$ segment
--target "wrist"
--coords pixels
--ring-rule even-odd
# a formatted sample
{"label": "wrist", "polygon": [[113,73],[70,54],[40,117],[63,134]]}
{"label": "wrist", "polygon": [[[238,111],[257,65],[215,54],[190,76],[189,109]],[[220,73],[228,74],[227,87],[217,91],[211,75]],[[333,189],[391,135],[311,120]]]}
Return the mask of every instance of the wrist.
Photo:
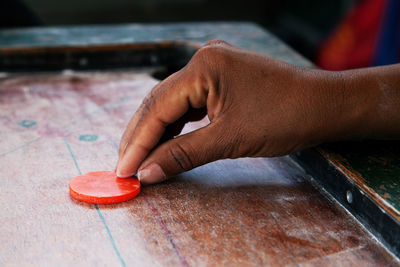
{"label": "wrist", "polygon": [[316,109],[317,115],[315,116],[316,120],[312,130],[313,144],[333,141],[370,138],[373,133],[371,131],[376,123],[375,115],[380,97],[380,93],[377,85],[373,80],[365,78],[362,72],[358,71],[334,71],[313,70],[309,75],[309,80],[311,83],[311,90],[313,93],[314,101],[318,103]]}

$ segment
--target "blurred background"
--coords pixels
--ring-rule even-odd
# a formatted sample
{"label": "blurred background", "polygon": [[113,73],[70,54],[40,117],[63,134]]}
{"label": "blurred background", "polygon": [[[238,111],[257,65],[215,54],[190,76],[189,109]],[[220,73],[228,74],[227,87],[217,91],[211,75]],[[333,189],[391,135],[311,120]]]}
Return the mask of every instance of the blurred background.
{"label": "blurred background", "polygon": [[[307,0],[297,1],[293,0],[265,1],[253,0],[242,1],[235,0],[96,0],[0,0],[0,28],[18,27],[91,24],[137,23],[166,22],[205,21],[253,21],[273,33],[303,55],[311,60],[321,67],[328,69],[344,69],[374,65],[389,64],[386,62],[377,62],[377,48],[382,49],[380,40],[383,34],[382,28],[388,28],[384,24],[384,18],[388,16],[387,12],[394,9],[395,30],[398,36],[389,38],[393,52],[389,63],[399,62],[399,49],[400,9],[398,0]],[[355,57],[352,63],[350,58]]]}

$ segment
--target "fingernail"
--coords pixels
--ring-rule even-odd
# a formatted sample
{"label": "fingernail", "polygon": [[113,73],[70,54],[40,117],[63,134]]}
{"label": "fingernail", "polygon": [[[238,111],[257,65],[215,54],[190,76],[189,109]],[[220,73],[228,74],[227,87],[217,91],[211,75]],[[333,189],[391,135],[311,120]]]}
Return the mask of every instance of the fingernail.
{"label": "fingernail", "polygon": [[118,178],[128,178],[133,176],[134,174],[135,173],[129,174],[123,174],[118,171],[120,170],[117,170],[116,174]]}
{"label": "fingernail", "polygon": [[150,184],[162,181],[166,178],[166,176],[162,169],[158,164],[154,163],[152,163],[146,167],[140,170],[139,169],[138,175],[137,175],[140,182],[144,184]]}

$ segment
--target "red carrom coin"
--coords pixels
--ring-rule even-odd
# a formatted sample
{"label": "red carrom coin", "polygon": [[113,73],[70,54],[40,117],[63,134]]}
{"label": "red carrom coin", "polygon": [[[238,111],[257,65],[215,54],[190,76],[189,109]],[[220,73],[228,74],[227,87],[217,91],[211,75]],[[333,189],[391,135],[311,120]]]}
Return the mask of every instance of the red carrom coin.
{"label": "red carrom coin", "polygon": [[140,191],[140,183],[136,177],[128,178],[118,178],[114,171],[99,171],[97,172],[90,172],[76,177],[71,180],[69,187],[70,195],[76,199],[85,202],[97,204],[109,204],[123,202],[131,199],[138,195]]}

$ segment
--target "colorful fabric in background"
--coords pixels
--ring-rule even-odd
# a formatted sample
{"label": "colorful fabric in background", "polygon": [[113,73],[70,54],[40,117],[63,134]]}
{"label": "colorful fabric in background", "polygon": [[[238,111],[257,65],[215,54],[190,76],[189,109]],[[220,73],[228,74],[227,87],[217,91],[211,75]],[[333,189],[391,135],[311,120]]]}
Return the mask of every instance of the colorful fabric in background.
{"label": "colorful fabric in background", "polygon": [[317,57],[316,64],[323,69],[332,70],[340,70],[372,66],[385,65],[392,64],[400,62],[400,0],[362,0],[357,3],[326,41],[322,45]]}

